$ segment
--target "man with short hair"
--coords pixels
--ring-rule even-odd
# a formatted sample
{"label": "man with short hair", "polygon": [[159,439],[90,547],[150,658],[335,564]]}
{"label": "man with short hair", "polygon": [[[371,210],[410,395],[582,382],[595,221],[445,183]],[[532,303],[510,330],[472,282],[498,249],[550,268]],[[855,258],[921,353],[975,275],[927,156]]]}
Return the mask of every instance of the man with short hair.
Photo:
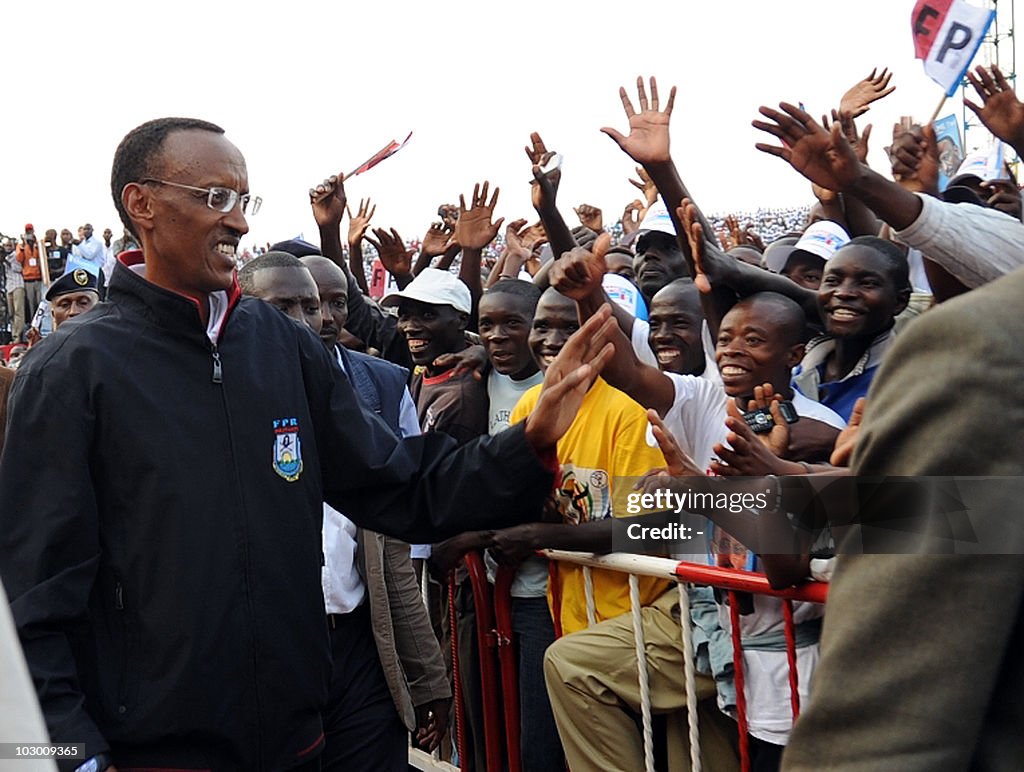
{"label": "man with short hair", "polygon": [[12,239],[5,237],[2,244],[5,273],[5,285],[7,317],[5,321],[9,326],[12,342],[23,341],[23,336],[25,325],[25,289],[22,266],[16,255],[15,245]]}
{"label": "man with short hair", "polygon": [[41,300],[43,287],[41,262],[43,258],[32,224],[28,223],[25,227],[25,232],[15,251],[17,260],[20,264],[22,277],[24,284],[26,311],[26,319],[32,319]]}
{"label": "man with short hair", "polygon": [[99,302],[98,283],[96,277],[83,269],[76,269],[70,273],[65,274],[53,282],[45,297],[49,305],[53,321],[53,330],[57,329],[64,322],[90,310]]}
{"label": "man with short hair", "polygon": [[[583,397],[589,379],[608,356],[606,317],[571,343],[527,425],[461,450],[440,434],[400,440],[375,416],[364,410],[318,340],[265,303],[241,297],[235,275],[235,249],[249,227],[243,214],[250,200],[245,159],[214,123],[167,117],[129,131],[115,153],[110,189],[121,218],[141,239],[142,251],[120,256],[108,300],[73,325],[66,325],[22,367],[11,390],[8,435],[20,449],[0,456],[0,570],[53,741],[82,743],[89,768],[152,767],[247,770],[318,769],[323,740],[320,710],[327,696],[329,649],[321,583],[321,506],[326,499],[358,522],[406,538],[426,540],[461,529],[521,520],[523,506],[540,507],[552,480],[545,462]],[[574,366],[601,345],[592,365]]]}
{"label": "man with short hair", "polygon": [[634,260],[635,279],[648,305],[658,291],[672,281],[690,275],[685,259],[677,242],[675,231],[667,210],[662,202],[658,201],[650,207],[640,226],[639,235],[636,242],[636,252]]}
{"label": "man with short hair", "polygon": [[462,281],[448,271],[427,267],[402,290],[386,296],[381,303],[384,307],[398,305],[398,328],[406,340],[412,361],[417,366],[410,389],[416,402],[422,430],[445,432],[462,444],[487,432],[488,408],[486,387],[469,372],[457,375],[454,366],[440,367],[434,361],[443,354],[458,353],[467,347],[465,332],[471,310],[471,293]]}
{"label": "man with short hair", "polygon": [[104,243],[94,235],[93,228],[89,222],[81,227],[82,240],[72,248],[72,258],[69,262],[66,270],[72,270],[76,268],[82,268],[101,278],[105,257],[105,250]]}
{"label": "man with short hair", "polygon": [[[399,772],[407,769],[406,730],[440,741],[447,719],[451,695],[442,658],[421,599],[408,544],[361,528],[325,502],[323,533],[324,554],[323,585],[329,624],[333,665],[329,701],[325,714],[325,748],[321,758],[323,770],[362,767]],[[238,274],[243,293],[261,298],[319,335],[361,397],[400,437],[420,434],[415,411],[406,388],[407,371],[387,362],[337,347],[337,330],[343,328],[347,283],[341,270],[325,257],[307,257],[304,262],[285,252],[269,252],[249,262]],[[310,312],[308,298],[317,291],[318,312]],[[426,749],[431,751],[437,742],[427,741]],[[322,320],[329,320],[325,335]]]}

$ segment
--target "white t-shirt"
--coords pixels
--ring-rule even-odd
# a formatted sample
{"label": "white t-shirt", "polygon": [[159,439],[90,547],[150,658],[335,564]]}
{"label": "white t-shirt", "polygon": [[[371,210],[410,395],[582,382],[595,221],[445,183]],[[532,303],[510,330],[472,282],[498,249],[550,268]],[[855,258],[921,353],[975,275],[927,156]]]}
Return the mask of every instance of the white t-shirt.
{"label": "white t-shirt", "polygon": [[543,373],[539,371],[533,375],[525,379],[517,381],[492,369],[488,376],[487,389],[489,403],[488,434],[494,435],[509,427],[509,418],[512,410],[524,394],[532,387],[543,382]]}
{"label": "white t-shirt", "polygon": [[[707,469],[714,458],[713,445],[724,442],[729,430],[725,425],[728,397],[720,384],[713,384],[701,378],[665,373],[672,379],[675,390],[675,401],[663,419],[682,447],[702,469]],[[783,652],[745,650],[744,657],[748,729],[754,737],[779,745],[786,744],[792,724],[787,654]],[[781,600],[754,595],[754,614],[741,616],[742,633],[745,637],[783,629]],[[815,644],[797,650],[798,689],[802,706],[807,704],[814,669],[819,658],[819,646]],[[846,422],[832,410],[795,392],[791,403],[799,416],[819,420],[840,430]],[[798,623],[824,614],[819,604],[795,603],[793,620]],[[719,606],[720,624],[727,633],[731,629],[728,607]],[[707,555],[681,554],[672,557],[691,562],[707,562]]]}
{"label": "white t-shirt", "polygon": [[[488,427],[489,435],[494,435],[508,428],[510,414],[525,392],[534,386],[543,382],[543,373],[539,371],[528,378],[517,381],[492,369],[488,377],[489,418]],[[548,563],[546,559],[532,556],[525,559],[518,568],[510,588],[511,597],[546,597],[548,574]],[[497,565],[489,552],[485,552],[485,561],[489,581],[494,582]]]}

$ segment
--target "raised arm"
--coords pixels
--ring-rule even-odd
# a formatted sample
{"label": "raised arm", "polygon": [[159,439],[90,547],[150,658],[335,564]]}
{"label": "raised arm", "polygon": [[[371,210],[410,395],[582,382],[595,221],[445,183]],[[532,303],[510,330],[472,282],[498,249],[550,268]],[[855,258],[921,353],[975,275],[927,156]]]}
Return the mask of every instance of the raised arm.
{"label": "raised arm", "polygon": [[[688,240],[683,236],[675,209],[683,199],[692,197],[682,181],[670,154],[669,123],[675,100],[676,88],[672,87],[664,110],[659,110],[660,103],[656,79],[650,78],[650,101],[642,77],[637,77],[639,113],[634,107],[624,87],[618,91],[629,123],[629,135],[625,136],[612,127],[605,127],[600,130],[615,141],[623,151],[643,167],[661,195],[676,228],[680,248],[693,276],[692,256]],[[706,238],[714,239],[713,231],[701,212],[697,211]]]}
{"label": "raised arm", "polygon": [[[627,332],[632,322],[624,327],[617,319],[610,336],[615,350],[603,373],[604,379],[611,385],[627,394],[641,405],[654,409],[663,415],[670,409],[674,401],[675,391],[671,380],[660,371],[641,362],[636,356]],[[610,235],[602,234],[595,243],[593,253],[581,247],[575,248],[563,257],[564,265],[555,266],[551,271],[559,279],[554,286],[563,294],[576,301],[581,320],[586,321],[610,305],[601,286],[601,278],[606,271],[605,254],[610,244]]]}
{"label": "raised arm", "polygon": [[478,303],[483,291],[481,273],[482,250],[494,240],[505,218],[493,222],[493,215],[500,189],[496,187],[488,203],[489,181],[484,181],[482,186],[478,183],[474,187],[471,203],[471,207],[467,210],[464,197],[460,193],[460,211],[453,235],[453,241],[461,247],[462,255],[459,278],[469,287],[472,299],[471,328],[475,330]]}
{"label": "raised arm", "polygon": [[968,72],[967,77],[981,100],[981,106],[965,98],[964,103],[995,136],[1012,146],[1018,155],[1024,155],[1024,104],[1017,97],[1013,88],[997,65],[988,70],[979,65],[973,73]]}
{"label": "raised arm", "polygon": [[524,149],[531,162],[533,181],[531,185],[531,199],[546,232],[555,259],[574,248],[576,244],[571,232],[557,208],[556,197],[561,175],[560,167],[554,165],[557,161],[557,154],[547,149],[544,142],[537,132],[530,134],[531,144]]}
{"label": "raised arm", "polygon": [[413,280],[412,267],[412,257],[413,251],[407,247],[398,232],[393,228],[389,232],[382,228],[375,228],[374,233],[377,238],[365,237],[376,249],[382,264],[395,280],[400,290],[405,288]]}
{"label": "raised arm", "polygon": [[352,215],[350,209],[346,204],[346,210],[349,215],[348,245],[349,249],[349,268],[363,294],[369,294],[363,261],[362,242],[376,208],[374,204],[371,209],[370,199],[361,199],[356,215]]}

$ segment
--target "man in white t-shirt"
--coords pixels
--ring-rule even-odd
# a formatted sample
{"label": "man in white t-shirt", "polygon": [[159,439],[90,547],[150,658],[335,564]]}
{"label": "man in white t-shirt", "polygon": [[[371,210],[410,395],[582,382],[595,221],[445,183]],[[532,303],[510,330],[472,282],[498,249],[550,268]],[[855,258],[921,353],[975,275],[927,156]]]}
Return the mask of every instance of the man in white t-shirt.
{"label": "man in white t-shirt", "polygon": [[[616,356],[604,372],[607,381],[661,415],[684,451],[692,457],[700,469],[710,469],[730,433],[725,424],[728,400],[738,398],[745,409],[756,387],[769,382],[777,393],[792,401],[800,420],[791,427],[794,435],[803,434],[816,438],[812,443],[790,443],[800,448],[799,454],[785,454],[793,461],[816,458],[822,449],[814,445],[830,446],[845,422],[825,407],[802,398],[790,388],[790,370],[803,356],[804,311],[794,302],[775,293],[761,293],[738,302],[721,321],[715,354],[722,385],[695,376],[661,372],[640,362],[623,336],[616,343]],[[560,699],[559,713],[578,716],[580,721],[598,725],[613,725],[615,720],[599,717],[600,712],[622,712],[623,706],[636,703],[631,695],[621,694],[615,702],[605,698],[615,679],[602,679],[602,665],[631,655],[632,634],[616,635],[616,620],[612,620],[550,649],[545,666],[551,697]],[[755,606],[753,615],[743,620],[743,636],[761,635],[765,650],[753,650],[744,658],[751,748],[771,758],[780,755],[791,725],[785,713],[789,706],[788,682],[785,677],[785,651],[774,651],[775,634],[780,627],[774,609]],[[659,664],[651,673],[652,702],[663,712],[686,707],[682,678],[682,652],[677,603],[667,596],[642,618],[648,659]],[[821,614],[819,607],[802,607],[796,621],[809,623],[797,657],[802,699],[806,700],[818,651],[812,618]],[[783,557],[781,569],[793,583],[809,575],[809,555]],[[562,651],[568,647],[585,647],[594,666],[585,679],[562,665],[580,656],[575,652]],[[640,759],[621,758],[622,768],[640,768]],[[678,558],[706,562],[705,555],[686,555]],[[566,688],[550,689],[559,679],[571,681]],[[577,287],[580,298],[590,297],[587,287]],[[629,627],[629,620],[617,623]]]}

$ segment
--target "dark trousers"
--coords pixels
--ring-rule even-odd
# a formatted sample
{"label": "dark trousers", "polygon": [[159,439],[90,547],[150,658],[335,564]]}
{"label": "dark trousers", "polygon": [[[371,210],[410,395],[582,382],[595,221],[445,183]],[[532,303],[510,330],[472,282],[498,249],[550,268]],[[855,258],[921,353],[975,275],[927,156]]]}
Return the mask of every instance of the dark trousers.
{"label": "dark trousers", "polygon": [[751,772],[777,772],[781,767],[782,756],[785,746],[773,744],[748,734],[748,746],[751,764]]}
{"label": "dark trousers", "polygon": [[405,772],[408,766],[408,739],[407,730],[397,712],[384,676],[371,627],[368,604],[364,604],[348,614],[330,616],[333,668],[328,705],[324,715],[325,733],[325,747],[320,759],[323,770]]}
{"label": "dark trousers", "polygon": [[554,640],[554,629],[547,598],[541,597],[512,597],[513,630],[518,658],[518,679],[520,714],[520,744],[523,772],[562,772],[565,768],[565,762],[545,683],[543,665],[544,654]]}

